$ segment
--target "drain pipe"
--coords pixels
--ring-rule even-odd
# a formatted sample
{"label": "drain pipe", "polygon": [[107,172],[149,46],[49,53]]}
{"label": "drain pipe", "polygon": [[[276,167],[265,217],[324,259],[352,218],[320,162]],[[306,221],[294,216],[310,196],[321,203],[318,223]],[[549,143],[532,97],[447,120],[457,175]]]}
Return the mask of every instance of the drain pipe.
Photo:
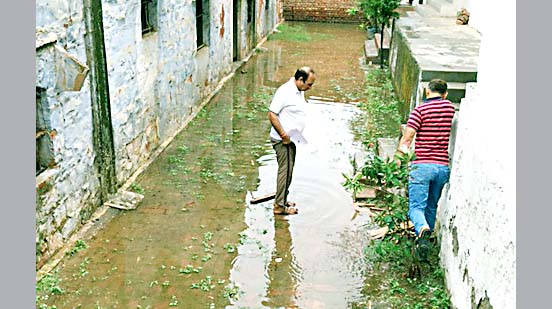
{"label": "drain pipe", "polygon": [[83,0],[83,12],[86,31],[84,36],[87,61],[90,68],[90,93],[91,99],[93,148],[95,152],[94,165],[99,176],[100,186],[100,198],[102,203],[108,199],[108,195],[114,193],[116,188],[115,157],[113,134],[110,105],[107,68],[103,26],[103,21],[101,0]]}

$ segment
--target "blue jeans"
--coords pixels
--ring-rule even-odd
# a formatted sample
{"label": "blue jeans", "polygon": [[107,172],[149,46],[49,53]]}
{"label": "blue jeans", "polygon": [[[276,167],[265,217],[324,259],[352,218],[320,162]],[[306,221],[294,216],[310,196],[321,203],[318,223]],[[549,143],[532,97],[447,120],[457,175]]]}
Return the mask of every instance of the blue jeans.
{"label": "blue jeans", "polygon": [[413,164],[410,174],[408,187],[409,199],[409,209],[408,214],[410,219],[414,225],[416,235],[419,235],[420,230],[424,227],[429,227],[430,231],[433,231],[435,223],[437,206],[444,185],[448,182],[450,171],[448,166],[433,164],[421,163],[423,164]]}

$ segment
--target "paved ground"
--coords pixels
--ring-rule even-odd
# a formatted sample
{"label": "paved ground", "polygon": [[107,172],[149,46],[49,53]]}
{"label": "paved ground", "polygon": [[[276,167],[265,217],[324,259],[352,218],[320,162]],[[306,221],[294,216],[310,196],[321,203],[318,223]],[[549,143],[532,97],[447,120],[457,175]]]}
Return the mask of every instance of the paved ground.
{"label": "paved ground", "polygon": [[479,51],[480,39],[480,35],[475,29],[468,25],[456,25],[454,17],[422,17],[416,14],[410,14],[397,20],[395,26],[400,28],[411,48],[412,53],[420,65],[420,68],[425,71],[476,71]]}

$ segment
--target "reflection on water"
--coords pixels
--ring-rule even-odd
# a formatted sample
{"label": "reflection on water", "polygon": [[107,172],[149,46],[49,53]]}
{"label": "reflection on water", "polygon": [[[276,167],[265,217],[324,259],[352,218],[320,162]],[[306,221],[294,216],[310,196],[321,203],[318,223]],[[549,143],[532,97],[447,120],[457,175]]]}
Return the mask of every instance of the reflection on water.
{"label": "reflection on water", "polygon": [[[313,100],[308,106],[308,116],[305,136],[309,144],[298,147],[293,181],[290,188],[290,199],[298,203],[299,215],[273,218],[272,201],[251,205],[248,200],[275,191],[277,169],[274,152],[268,140],[269,124],[266,113],[276,87],[288,80],[298,66],[311,65],[317,72],[317,82],[309,95],[346,100],[361,90],[363,74],[358,67],[364,36],[354,25],[305,24],[305,30],[334,34],[321,42],[297,43],[269,41],[264,45],[269,51],[254,56],[228,83],[136,181],[145,190],[145,198],[136,211],[121,212],[88,242],[89,248],[65,260],[58,270],[65,293],[51,297],[46,303],[62,308],[96,307],[105,308],[224,308],[344,308],[360,297],[363,281],[363,250],[367,237],[363,234],[370,219],[364,214],[355,215],[350,194],[342,188],[342,172],[350,172],[349,157],[360,149],[349,128],[349,121],[358,112],[354,106],[340,104],[326,104]],[[237,296],[237,300],[229,300],[228,296]],[[240,288],[232,289],[234,283]]]}

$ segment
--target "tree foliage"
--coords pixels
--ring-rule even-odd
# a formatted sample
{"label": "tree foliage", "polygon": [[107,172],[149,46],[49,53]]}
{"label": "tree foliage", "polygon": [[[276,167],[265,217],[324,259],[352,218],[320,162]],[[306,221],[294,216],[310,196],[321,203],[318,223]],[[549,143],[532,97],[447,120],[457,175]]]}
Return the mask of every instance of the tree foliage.
{"label": "tree foliage", "polygon": [[401,0],[359,0],[358,5],[360,9],[364,14],[366,18],[372,26],[378,26],[383,25],[388,27],[390,24],[390,19],[399,17],[399,14],[395,11],[399,6]]}

